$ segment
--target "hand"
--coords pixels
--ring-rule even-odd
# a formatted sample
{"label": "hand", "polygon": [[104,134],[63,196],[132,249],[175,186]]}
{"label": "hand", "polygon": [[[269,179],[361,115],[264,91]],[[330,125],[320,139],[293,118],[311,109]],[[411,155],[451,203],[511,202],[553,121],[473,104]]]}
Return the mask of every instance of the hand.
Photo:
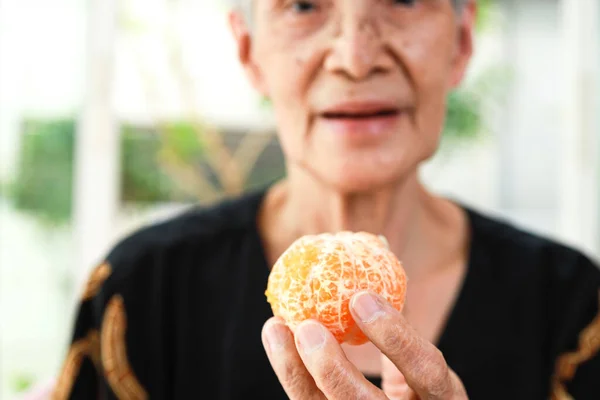
{"label": "hand", "polygon": [[280,318],[273,317],[264,324],[262,335],[263,343],[272,366],[288,396],[293,400],[321,399],[338,400],[361,399],[467,399],[466,391],[458,376],[448,367],[442,354],[436,347],[418,335],[399,312],[378,296],[367,293],[359,293],[353,297],[350,306],[352,314],[360,328],[396,368],[395,374],[384,366],[382,390],[371,384],[355,366],[347,359],[343,350],[324,326],[313,320],[305,321],[297,328],[295,338]]}

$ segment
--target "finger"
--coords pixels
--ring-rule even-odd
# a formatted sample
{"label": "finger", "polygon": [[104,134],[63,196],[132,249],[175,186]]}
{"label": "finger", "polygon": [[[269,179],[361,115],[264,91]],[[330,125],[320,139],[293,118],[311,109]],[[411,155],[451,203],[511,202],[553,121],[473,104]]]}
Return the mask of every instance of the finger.
{"label": "finger", "polygon": [[360,328],[379,349],[388,357],[404,376],[408,384],[421,398],[434,399],[446,399],[452,397],[455,393],[454,383],[442,353],[432,344],[420,336],[406,321],[402,314],[395,309],[379,296],[362,291],[353,297],[351,303],[351,311],[353,316]]}
{"label": "finger", "polygon": [[467,398],[467,392],[462,381],[458,375],[451,369],[450,368],[449,372],[455,388],[455,391],[465,398]]}
{"label": "finger", "polygon": [[381,366],[382,390],[390,400],[417,400],[417,395],[408,385],[404,376],[392,362],[384,355],[381,356]]}
{"label": "finger", "polygon": [[288,396],[292,400],[308,399],[311,400],[324,400],[325,396],[318,388],[314,380],[304,365],[302,360],[299,355],[295,345],[292,333],[281,319],[275,317],[268,320],[263,327],[262,334],[262,340],[269,360],[274,371]]}
{"label": "finger", "polygon": [[300,324],[296,330],[296,345],[304,363],[314,379],[318,387],[325,395],[327,399],[334,400],[365,399],[387,399],[382,391],[366,379],[362,373],[347,359],[343,350],[333,336],[324,326],[313,320],[307,320]]}

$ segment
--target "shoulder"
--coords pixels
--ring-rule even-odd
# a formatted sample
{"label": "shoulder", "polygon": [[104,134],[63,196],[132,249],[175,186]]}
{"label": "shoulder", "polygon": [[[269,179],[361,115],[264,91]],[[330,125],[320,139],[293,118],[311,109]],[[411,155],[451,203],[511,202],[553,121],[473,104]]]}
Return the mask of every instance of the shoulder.
{"label": "shoulder", "polygon": [[552,382],[554,393],[564,393],[568,390],[576,398],[600,390],[600,382],[597,377],[600,372],[600,269],[597,262],[576,249],[553,240],[527,231],[499,218],[490,217],[468,209],[473,235],[473,253],[481,263],[476,267],[480,270],[492,270],[482,272],[493,284],[512,288],[506,291],[505,306],[510,308],[512,314],[527,316],[520,321],[527,321],[530,327],[539,324],[539,343],[544,343],[554,367]]}
{"label": "shoulder", "polygon": [[128,285],[132,281],[141,282],[146,275],[163,275],[175,269],[184,269],[192,264],[207,267],[210,263],[211,256],[220,254],[234,243],[244,239],[248,234],[256,229],[256,218],[262,197],[262,192],[254,192],[228,199],[209,206],[195,206],[169,219],[143,227],[119,241],[109,252],[102,263],[111,269],[110,279],[105,283],[111,287]]}
{"label": "shoulder", "polygon": [[483,214],[472,209],[466,208],[470,220],[473,239],[474,252],[485,253],[485,259],[489,260],[491,264],[499,265],[508,272],[519,274],[542,274],[563,282],[580,279],[584,276],[600,285],[600,269],[596,261],[581,251],[551,238],[531,232],[515,224],[504,219]]}
{"label": "shoulder", "polygon": [[119,259],[134,258],[140,254],[149,251],[187,244],[191,242],[198,244],[218,237],[253,228],[261,199],[261,193],[251,193],[238,197],[227,199],[209,206],[194,206],[183,212],[167,220],[145,226],[119,241],[113,248],[109,254],[109,259]]}
{"label": "shoulder", "polygon": [[221,277],[212,273],[220,268],[219,273],[226,274],[230,271],[220,267],[228,263],[219,262],[215,257],[226,252],[233,242],[241,243],[255,228],[256,215],[262,199],[262,193],[252,193],[209,206],[192,208],[170,219],[143,227],[119,241],[89,276],[79,303],[70,350],[57,385],[59,391],[72,394],[93,390],[92,380],[97,377],[96,371],[105,371],[104,377],[117,397],[147,398],[146,387],[152,393],[159,389],[163,370],[166,338],[172,337],[170,332],[177,323],[188,318],[178,318],[179,313],[193,313],[189,306],[196,301],[202,304],[221,288],[213,282],[222,281]]}

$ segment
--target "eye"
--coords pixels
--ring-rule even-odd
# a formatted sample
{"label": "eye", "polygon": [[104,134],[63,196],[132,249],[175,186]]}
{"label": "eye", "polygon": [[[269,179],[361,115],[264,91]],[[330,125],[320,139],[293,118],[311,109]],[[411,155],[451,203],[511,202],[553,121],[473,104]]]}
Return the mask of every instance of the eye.
{"label": "eye", "polygon": [[316,8],[316,4],[312,1],[305,0],[303,1],[292,1],[290,5],[288,6],[295,12],[301,14],[306,13],[310,13],[310,12],[315,10]]}

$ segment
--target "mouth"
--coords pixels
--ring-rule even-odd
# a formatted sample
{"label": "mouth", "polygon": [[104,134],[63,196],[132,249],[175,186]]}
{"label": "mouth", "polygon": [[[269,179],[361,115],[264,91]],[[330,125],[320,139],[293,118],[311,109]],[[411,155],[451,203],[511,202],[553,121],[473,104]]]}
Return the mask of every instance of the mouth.
{"label": "mouth", "polygon": [[390,109],[370,110],[351,112],[325,112],[321,114],[324,119],[333,120],[363,120],[399,116],[400,110],[396,109],[388,108]]}
{"label": "mouth", "polygon": [[391,102],[375,101],[355,101],[353,102],[340,103],[326,109],[320,114],[322,118],[329,120],[361,120],[378,119],[399,116],[400,110],[397,105]]}
{"label": "mouth", "polygon": [[400,108],[395,102],[351,102],[337,104],[336,106],[328,108],[319,113],[320,121],[327,132],[336,133],[336,137],[349,143],[361,145],[376,143],[386,137],[393,135],[398,129],[404,109]]}

